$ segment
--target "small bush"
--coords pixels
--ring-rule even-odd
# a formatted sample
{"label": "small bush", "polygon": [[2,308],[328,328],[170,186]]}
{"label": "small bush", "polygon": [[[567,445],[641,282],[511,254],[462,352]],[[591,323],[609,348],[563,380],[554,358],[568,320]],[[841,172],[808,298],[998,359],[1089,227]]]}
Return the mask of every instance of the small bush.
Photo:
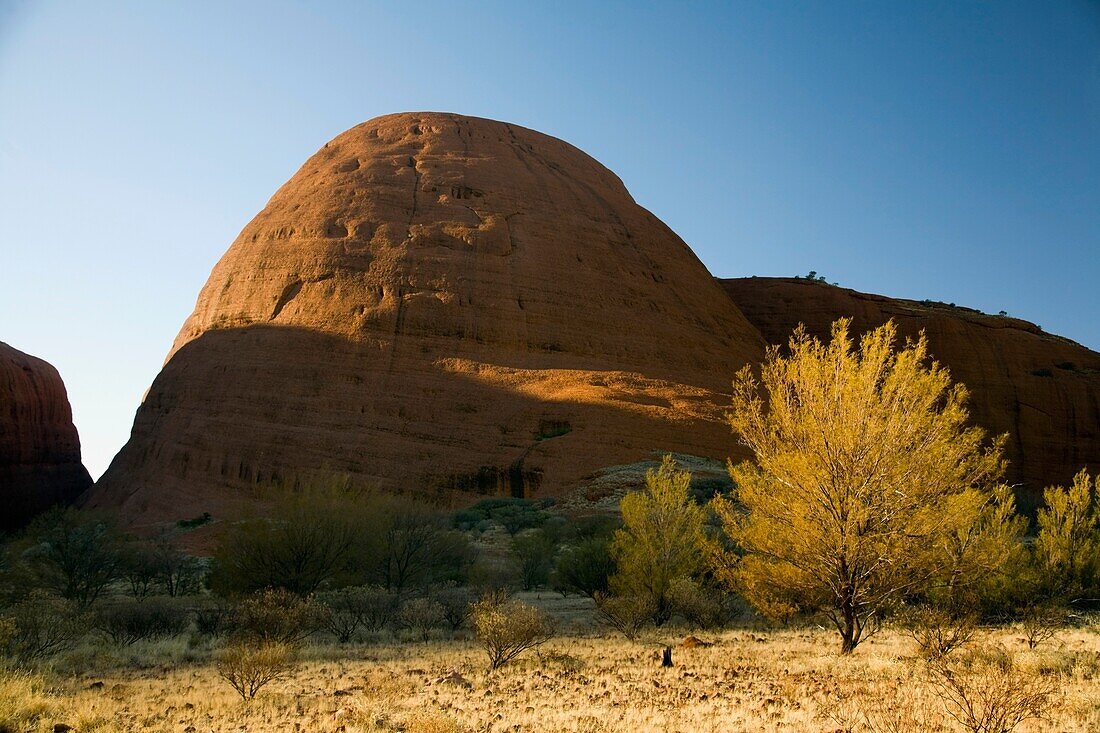
{"label": "small bush", "polygon": [[380,631],[388,626],[394,617],[398,604],[396,596],[383,588],[375,586],[362,586],[358,587],[347,587],[319,595],[318,600],[324,608],[323,623],[325,628],[336,637],[340,643],[348,643],[360,629],[375,632]]}
{"label": "small bush", "polygon": [[189,620],[185,608],[161,598],[152,598],[142,601],[130,600],[105,604],[94,613],[92,624],[93,628],[116,645],[129,645],[145,639],[158,639],[177,635],[186,630]]}
{"label": "small bush", "polygon": [[479,598],[495,593],[506,592],[511,589],[512,585],[511,581],[514,575],[513,569],[509,563],[503,562],[490,557],[482,556],[475,561],[470,569],[469,576],[469,584]]}
{"label": "small bush", "polygon": [[1033,649],[1056,636],[1066,623],[1066,614],[1063,609],[1050,606],[1033,606],[1025,610],[1021,617],[1020,626],[1029,649]]}
{"label": "small bush", "polygon": [[398,620],[401,627],[414,633],[417,637],[422,639],[427,637],[430,631],[441,628],[445,622],[444,607],[437,601],[428,597],[413,598],[403,605],[398,615]]}
{"label": "small bush", "polygon": [[530,591],[546,585],[549,581],[551,569],[553,568],[554,556],[557,548],[552,537],[541,529],[521,531],[512,538],[510,549],[512,559],[517,569],[523,590]]}
{"label": "small bush", "polygon": [[473,605],[471,617],[479,641],[485,649],[490,661],[490,670],[495,670],[514,659],[527,650],[538,647],[554,636],[555,628],[552,619],[541,610],[517,600],[508,598],[503,594],[498,593],[490,595]]}
{"label": "small bush", "polygon": [[11,607],[5,614],[9,635],[6,651],[8,655],[22,661],[37,660],[70,649],[85,633],[87,626],[74,603],[37,589],[27,598]]}
{"label": "small bush", "polygon": [[1044,717],[1053,707],[1057,683],[1054,678],[1030,675],[1017,667],[1012,656],[1000,648],[978,649],[957,659],[944,657],[930,665],[932,689],[942,701],[948,714],[966,730],[976,733],[1009,733],[1025,720]]}
{"label": "small bush", "polygon": [[597,594],[595,599],[597,610],[597,618],[603,624],[621,633],[629,640],[634,640],[640,632],[653,617],[655,612],[655,605],[649,597],[637,596],[616,596],[601,594]]}
{"label": "small bush", "polygon": [[212,515],[208,512],[204,512],[204,513],[193,518],[189,519],[182,519],[177,521],[177,527],[181,529],[190,530],[200,527],[212,521]]}
{"label": "small bush", "polygon": [[916,642],[919,656],[927,660],[936,660],[969,643],[977,634],[977,619],[972,615],[954,615],[940,609],[928,607],[916,610],[906,618],[908,635]]}
{"label": "small bush", "polygon": [[303,598],[283,589],[269,589],[243,599],[234,609],[231,618],[231,630],[234,637],[241,640],[272,642],[291,645],[298,644],[320,628],[324,620],[324,610],[311,598]]}
{"label": "small bush", "polygon": [[452,631],[456,631],[463,626],[470,617],[471,605],[474,600],[472,592],[467,588],[451,585],[447,585],[433,592],[432,597],[441,605],[444,622]]}
{"label": "small bush", "polygon": [[680,614],[689,625],[697,628],[708,629],[720,628],[728,623],[732,615],[727,596],[719,590],[708,587],[688,578],[681,578],[673,581],[670,588],[670,599],[675,613]]}
{"label": "small bush", "polygon": [[609,540],[605,537],[596,537],[582,541],[575,545],[565,548],[558,558],[554,574],[554,589],[563,592],[576,592],[592,598],[599,593],[607,593],[609,589],[609,578],[615,571],[615,563],[610,551]]}
{"label": "small bush", "polygon": [[244,701],[252,701],[262,687],[285,676],[292,670],[295,658],[294,647],[288,644],[274,641],[261,641],[254,643],[238,641],[223,649],[217,657],[217,671],[241,696]]}
{"label": "small bush", "polygon": [[214,637],[219,636],[225,632],[229,624],[231,612],[228,606],[221,602],[215,601],[193,607],[191,611],[196,630],[201,636]]}

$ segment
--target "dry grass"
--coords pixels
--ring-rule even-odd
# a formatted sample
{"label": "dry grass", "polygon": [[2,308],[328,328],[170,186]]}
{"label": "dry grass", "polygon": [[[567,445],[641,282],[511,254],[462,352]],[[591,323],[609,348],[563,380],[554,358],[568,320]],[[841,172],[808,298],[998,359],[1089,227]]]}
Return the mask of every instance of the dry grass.
{"label": "dry grass", "polygon": [[[814,629],[791,631],[733,631],[706,636],[713,646],[674,649],[674,669],[659,667],[658,648],[683,634],[650,635],[634,642],[591,634],[556,638],[535,655],[491,673],[486,671],[483,652],[472,639],[338,647],[306,647],[297,668],[283,679],[271,683],[248,705],[220,678],[208,650],[162,645],[126,649],[126,656],[92,655],[70,661],[73,672],[65,674],[63,664],[43,677],[9,675],[0,681],[0,731],[7,715],[16,723],[9,730],[49,731],[57,721],[71,725],[78,731],[161,731],[205,733],[209,731],[319,732],[400,731],[427,733],[530,731],[664,733],[733,733],[739,731],[957,731],[910,639],[888,630],[864,644],[849,659],[836,656],[836,634]],[[1060,633],[1061,647],[1030,650],[1018,630],[992,631],[988,638],[1015,653],[1018,674],[1055,682],[1059,693],[1048,719],[1024,721],[1016,730],[1073,733],[1100,730],[1100,636],[1086,630]],[[130,666],[142,652],[157,665],[138,670]]]}

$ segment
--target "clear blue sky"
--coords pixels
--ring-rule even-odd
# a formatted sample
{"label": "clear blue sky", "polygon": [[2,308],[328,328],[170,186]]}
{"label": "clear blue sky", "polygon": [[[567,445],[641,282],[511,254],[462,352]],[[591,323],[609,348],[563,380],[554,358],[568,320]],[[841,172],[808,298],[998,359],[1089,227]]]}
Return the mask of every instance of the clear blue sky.
{"label": "clear blue sky", "polygon": [[794,275],[814,269],[845,286],[904,297],[931,298],[1024,318],[1100,349],[1100,3],[1081,0],[1042,2],[768,2],[707,4],[402,2],[385,3],[111,2],[0,2],[0,340],[53,362],[67,382],[89,469],[97,476],[128,437],[133,414],[214,263],[267,198],[324,142],[359,121],[399,110],[440,110],[508,120],[577,144],[619,174],[635,197],[678,232],[717,276]]}

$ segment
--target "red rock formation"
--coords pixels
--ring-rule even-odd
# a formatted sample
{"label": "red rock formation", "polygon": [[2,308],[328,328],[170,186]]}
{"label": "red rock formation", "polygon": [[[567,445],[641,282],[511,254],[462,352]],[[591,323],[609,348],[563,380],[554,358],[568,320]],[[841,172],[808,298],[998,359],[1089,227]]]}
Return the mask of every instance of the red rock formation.
{"label": "red rock formation", "polygon": [[0,515],[0,531],[10,531],[20,527],[36,514],[54,504],[70,502],[91,485],[91,478],[81,462],[80,446],[64,385],[56,369],[45,361],[26,354],[0,342],[0,500],[4,508]]}
{"label": "red rock formation", "polygon": [[92,505],[122,507],[133,522],[173,520],[218,509],[252,485],[320,480],[341,473],[384,487],[426,494],[452,491],[544,495],[564,492],[602,466],[629,463],[665,450],[724,459],[735,447],[722,416],[733,371],[762,355],[762,341],[683,241],[632,198],[616,176],[583,152],[559,140],[514,125],[450,114],[416,113],[381,117],[344,132],[317,152],[248,224],[213,271],[137,415],[131,438],[92,493]]}
{"label": "red rock formation", "polygon": [[1008,433],[1009,481],[1024,484],[1026,498],[1035,501],[1042,487],[1055,483],[1067,483],[1082,466],[1100,469],[1100,354],[1067,339],[1045,333],[1035,325],[1018,319],[986,315],[977,311],[936,303],[894,299],[801,279],[769,278],[722,279],[728,294],[769,343],[785,343],[796,326],[802,322],[815,337],[827,338],[834,319],[851,316],[855,332],[863,332],[894,319],[902,336],[915,336],[922,330],[926,331],[932,356],[948,367],[953,377],[970,388],[973,420],[995,434]]}

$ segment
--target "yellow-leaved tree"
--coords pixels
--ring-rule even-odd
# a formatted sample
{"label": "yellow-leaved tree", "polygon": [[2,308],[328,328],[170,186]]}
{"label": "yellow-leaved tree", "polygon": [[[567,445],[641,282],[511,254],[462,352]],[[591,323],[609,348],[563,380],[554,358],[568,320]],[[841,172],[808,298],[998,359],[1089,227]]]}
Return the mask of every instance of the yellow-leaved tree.
{"label": "yellow-leaved tree", "polygon": [[993,566],[1004,552],[966,534],[986,532],[979,517],[1003,468],[1000,439],[988,442],[982,429],[968,425],[966,388],[952,384],[946,370],[930,360],[924,336],[899,348],[893,322],[865,334],[856,347],[849,335],[849,319],[834,322],[830,343],[822,343],[800,327],[791,338],[787,354],[772,346],[758,378],[746,367],[735,378],[730,425],[756,459],[730,468],[736,488],[732,499],[717,498],[714,506],[735,549],[717,552],[716,572],[763,612],[775,616],[814,611],[826,612],[842,638],[841,653],[850,653],[874,627],[883,612],[903,597],[927,591],[931,583],[964,582],[976,575],[971,560]]}
{"label": "yellow-leaved tree", "polygon": [[1044,492],[1045,507],[1039,510],[1037,519],[1038,531],[1034,547],[1036,558],[1049,594],[1063,601],[1069,601],[1096,591],[1100,574],[1100,475],[1094,483],[1086,469],[1082,469],[1074,478],[1073,485],[1068,488],[1057,486],[1047,488]]}
{"label": "yellow-leaved tree", "polygon": [[673,613],[672,590],[674,582],[696,575],[705,565],[703,546],[706,511],[696,503],[690,492],[691,472],[678,469],[671,455],[666,455],[658,469],[646,470],[646,490],[628,493],[620,503],[624,527],[616,532],[611,547],[618,570],[610,579],[611,590],[618,596],[632,597],[648,603],[653,610],[653,619],[657,626],[667,622]]}

